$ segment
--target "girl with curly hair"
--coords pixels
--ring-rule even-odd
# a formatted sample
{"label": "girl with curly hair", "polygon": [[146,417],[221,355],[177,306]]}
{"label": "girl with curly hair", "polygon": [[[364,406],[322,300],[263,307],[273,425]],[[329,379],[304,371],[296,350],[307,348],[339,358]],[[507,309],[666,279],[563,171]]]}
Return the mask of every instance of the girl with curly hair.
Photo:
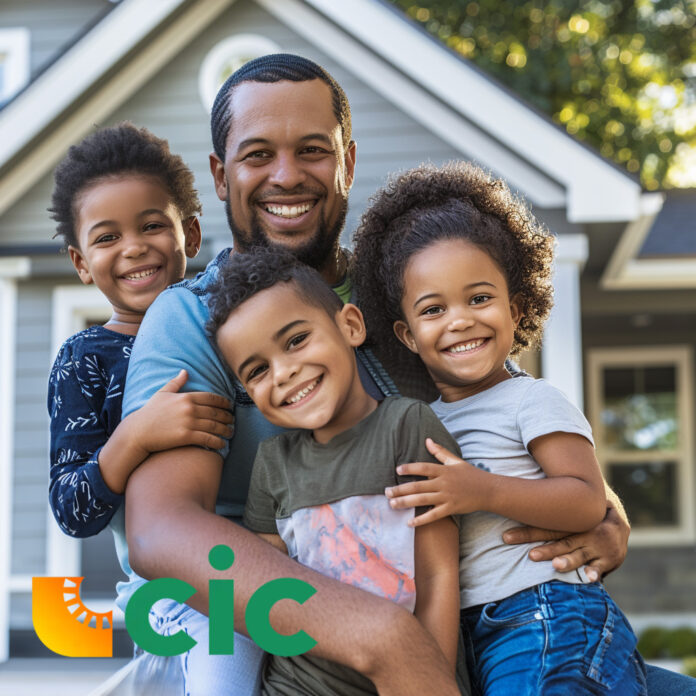
{"label": "girl with curly hair", "polygon": [[402,465],[396,471],[425,478],[386,489],[393,508],[428,507],[409,522],[416,527],[453,514],[463,514],[460,548],[461,619],[471,677],[483,694],[644,694],[646,688],[643,662],[635,649],[636,637],[624,616],[594,577],[579,572],[559,572],[551,562],[532,562],[527,555],[532,545],[508,546],[501,541],[504,531],[520,524],[571,532],[589,530],[601,521],[606,511],[605,486],[595,457],[591,428],[581,412],[547,381],[508,371],[507,359],[538,340],[552,303],[551,268],[554,239],[504,183],[470,163],[453,163],[443,167],[422,166],[398,176],[376,195],[357,232],[352,273],[373,345],[379,345],[389,362],[403,361],[404,351],[418,357],[441,396],[431,406],[461,447],[462,459],[428,439],[427,448],[443,465],[420,463]]}

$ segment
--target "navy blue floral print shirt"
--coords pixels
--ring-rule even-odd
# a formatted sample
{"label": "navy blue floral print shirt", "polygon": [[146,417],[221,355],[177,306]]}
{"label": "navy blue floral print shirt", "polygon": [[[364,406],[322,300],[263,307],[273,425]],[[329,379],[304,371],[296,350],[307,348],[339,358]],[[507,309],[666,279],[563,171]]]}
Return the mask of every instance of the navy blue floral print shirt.
{"label": "navy blue floral print shirt", "polygon": [[66,534],[76,537],[87,537],[98,533],[107,525],[123,500],[123,496],[110,490],[102,477],[98,462],[98,453],[121,421],[121,409],[125,380],[134,337],[112,331],[101,326],[94,326],[75,334],[63,344],[54,363],[49,380],[47,405],[50,417],[50,469],[49,502],[57,522]]}

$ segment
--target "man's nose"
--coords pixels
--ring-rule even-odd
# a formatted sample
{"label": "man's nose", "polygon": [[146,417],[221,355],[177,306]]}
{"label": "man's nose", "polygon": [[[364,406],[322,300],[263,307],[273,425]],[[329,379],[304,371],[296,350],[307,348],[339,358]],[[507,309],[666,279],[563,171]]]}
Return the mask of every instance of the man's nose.
{"label": "man's nose", "polygon": [[289,190],[303,183],[306,179],[306,175],[302,163],[294,153],[279,152],[276,156],[269,174],[269,183],[276,185],[284,189]]}

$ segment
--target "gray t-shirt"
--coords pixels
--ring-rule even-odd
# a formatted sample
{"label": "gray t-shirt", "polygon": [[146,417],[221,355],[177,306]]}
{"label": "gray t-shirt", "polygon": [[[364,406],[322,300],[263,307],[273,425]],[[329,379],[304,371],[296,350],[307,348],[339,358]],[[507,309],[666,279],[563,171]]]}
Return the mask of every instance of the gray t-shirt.
{"label": "gray t-shirt", "polygon": [[[591,428],[583,414],[557,389],[544,380],[522,375],[504,381],[479,394],[454,402],[435,401],[431,406],[444,425],[458,442],[463,458],[471,464],[496,474],[532,479],[545,478],[544,472],[528,452],[528,444],[537,437],[555,432],[575,433],[584,436],[593,444]],[[532,562],[527,553],[535,544],[507,545],[502,542],[502,533],[520,523],[492,513],[480,511],[462,516],[460,539],[460,581],[461,607],[465,608],[502,599],[522,590],[553,579],[571,583],[588,582],[583,570],[561,573],[555,570],[550,562]]]}
{"label": "gray t-shirt", "polygon": [[[317,443],[309,431],[299,430],[284,432],[261,443],[254,464],[244,517],[245,525],[254,532],[280,533],[292,558],[326,575],[389,599],[413,611],[415,606],[414,531],[406,522],[414,515],[413,509],[392,510],[384,493],[384,488],[413,479],[396,475],[395,468],[398,464],[419,461],[436,462],[424,446],[427,436],[456,453],[457,445],[429,407],[422,402],[401,397],[388,397],[363,421],[324,444]],[[309,655],[288,658],[270,656],[264,677],[263,694],[295,694],[363,696],[376,693],[373,683],[349,668]]]}

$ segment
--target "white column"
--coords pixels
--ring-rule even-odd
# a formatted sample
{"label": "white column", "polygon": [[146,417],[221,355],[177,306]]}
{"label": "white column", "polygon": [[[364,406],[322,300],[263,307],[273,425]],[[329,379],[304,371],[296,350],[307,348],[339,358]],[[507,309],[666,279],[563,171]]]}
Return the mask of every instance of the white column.
{"label": "white column", "polygon": [[542,350],[542,375],[565,394],[578,408],[583,409],[583,377],[581,323],[580,276],[588,255],[588,238],[582,234],[559,235],[556,253],[554,279],[554,307],[545,328]]}
{"label": "white column", "polygon": [[28,258],[0,258],[0,662],[6,661],[9,656],[9,609],[11,563],[13,460],[14,455],[15,371],[17,298],[16,278],[28,275],[30,266]]}

